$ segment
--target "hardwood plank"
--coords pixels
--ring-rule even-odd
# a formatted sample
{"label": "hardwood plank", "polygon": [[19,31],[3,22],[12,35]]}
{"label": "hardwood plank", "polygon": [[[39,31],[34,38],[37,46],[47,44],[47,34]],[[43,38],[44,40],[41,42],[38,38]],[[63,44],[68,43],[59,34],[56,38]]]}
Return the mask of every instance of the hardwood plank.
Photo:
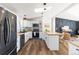
{"label": "hardwood plank", "polygon": [[52,55],[53,54],[49,49],[47,46],[45,41],[40,39],[29,39],[25,45],[17,54],[18,55]]}

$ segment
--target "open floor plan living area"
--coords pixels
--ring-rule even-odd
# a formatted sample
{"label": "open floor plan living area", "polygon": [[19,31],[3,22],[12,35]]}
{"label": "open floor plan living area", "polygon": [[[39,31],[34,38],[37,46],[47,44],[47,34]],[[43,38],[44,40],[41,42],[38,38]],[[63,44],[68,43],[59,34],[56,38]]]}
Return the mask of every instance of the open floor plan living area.
{"label": "open floor plan living area", "polygon": [[79,55],[79,3],[0,3],[0,55]]}

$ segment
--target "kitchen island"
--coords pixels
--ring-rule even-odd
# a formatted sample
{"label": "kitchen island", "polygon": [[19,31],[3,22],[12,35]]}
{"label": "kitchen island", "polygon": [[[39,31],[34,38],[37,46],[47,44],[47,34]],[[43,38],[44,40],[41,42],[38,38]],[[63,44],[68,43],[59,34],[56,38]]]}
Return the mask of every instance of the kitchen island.
{"label": "kitchen island", "polygon": [[51,51],[55,51],[59,50],[59,40],[60,34],[58,33],[48,32],[50,33],[41,32],[40,35],[40,39],[41,37],[44,41],[45,40],[46,43],[48,47]]}

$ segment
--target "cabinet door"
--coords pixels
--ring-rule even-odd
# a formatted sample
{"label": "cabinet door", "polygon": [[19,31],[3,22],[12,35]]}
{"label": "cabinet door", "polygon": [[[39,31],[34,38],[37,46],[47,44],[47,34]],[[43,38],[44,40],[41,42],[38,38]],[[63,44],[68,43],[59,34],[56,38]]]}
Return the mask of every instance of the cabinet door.
{"label": "cabinet door", "polygon": [[49,49],[49,39],[48,35],[45,35],[45,41]]}
{"label": "cabinet door", "polygon": [[39,32],[39,38],[42,39],[43,39],[42,36],[43,36],[42,32]]}
{"label": "cabinet door", "polygon": [[25,44],[27,42],[28,38],[28,33],[25,33]]}
{"label": "cabinet door", "polygon": [[43,41],[44,39],[48,47],[49,42],[48,35],[44,34],[45,33],[40,32],[40,37]]}
{"label": "cabinet door", "polygon": [[41,32],[39,32],[39,38],[44,40],[44,34]]}
{"label": "cabinet door", "polygon": [[28,34],[29,38],[32,38],[32,32],[28,32]]}
{"label": "cabinet door", "polygon": [[40,32],[39,34],[39,38],[44,40],[45,38],[43,37],[45,37],[44,33]]}
{"label": "cabinet door", "polygon": [[49,41],[48,46],[50,50],[59,50],[59,36],[49,36],[48,43]]}
{"label": "cabinet door", "polygon": [[30,21],[26,20],[24,21],[23,22],[23,26],[26,27],[32,27],[32,23]]}
{"label": "cabinet door", "polygon": [[23,35],[20,35],[20,48],[24,48],[23,47],[25,43],[25,34],[21,34]]}
{"label": "cabinet door", "polygon": [[25,43],[30,39],[28,38],[32,38],[32,32],[28,32],[26,33],[25,34]]}

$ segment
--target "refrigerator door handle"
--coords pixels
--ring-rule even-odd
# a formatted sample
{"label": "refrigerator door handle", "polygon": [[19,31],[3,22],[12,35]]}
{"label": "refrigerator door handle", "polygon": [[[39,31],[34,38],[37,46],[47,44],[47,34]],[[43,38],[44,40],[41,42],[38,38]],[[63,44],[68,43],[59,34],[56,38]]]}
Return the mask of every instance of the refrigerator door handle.
{"label": "refrigerator door handle", "polygon": [[6,46],[7,36],[7,29],[8,31],[7,26],[7,21],[5,16],[4,22],[3,26],[4,24],[4,40]]}
{"label": "refrigerator door handle", "polygon": [[4,22],[4,38],[5,44],[6,46],[8,42],[9,44],[10,32],[10,27],[9,20],[6,16]]}
{"label": "refrigerator door handle", "polygon": [[7,32],[8,30],[7,34],[7,38],[6,43],[9,43],[10,35],[10,27],[9,18],[7,18]]}

